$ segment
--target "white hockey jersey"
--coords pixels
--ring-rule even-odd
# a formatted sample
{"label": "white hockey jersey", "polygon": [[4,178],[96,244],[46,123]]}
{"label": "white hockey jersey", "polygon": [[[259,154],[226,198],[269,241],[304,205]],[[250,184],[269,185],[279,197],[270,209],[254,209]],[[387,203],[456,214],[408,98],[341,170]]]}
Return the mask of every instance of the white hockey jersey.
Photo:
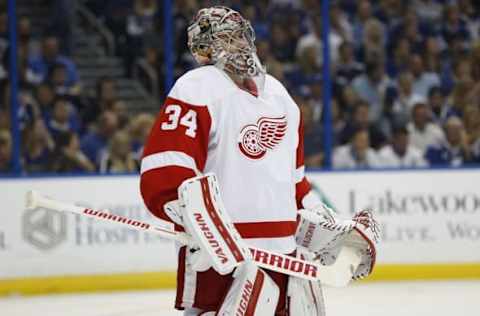
{"label": "white hockey jersey", "polygon": [[240,88],[221,70],[213,66],[203,66],[187,73],[178,80],[169,94],[146,143],[141,168],[141,192],[147,206],[152,213],[163,219],[170,220],[163,210],[164,203],[177,198],[176,190],[182,181],[199,173],[214,172],[217,176],[226,208],[240,233],[250,245],[289,254],[295,249],[294,235],[296,227],[296,215],[302,199],[311,188],[304,176],[303,155],[303,130],[299,109],[280,82],[270,76],[266,76],[264,89],[258,97]]}

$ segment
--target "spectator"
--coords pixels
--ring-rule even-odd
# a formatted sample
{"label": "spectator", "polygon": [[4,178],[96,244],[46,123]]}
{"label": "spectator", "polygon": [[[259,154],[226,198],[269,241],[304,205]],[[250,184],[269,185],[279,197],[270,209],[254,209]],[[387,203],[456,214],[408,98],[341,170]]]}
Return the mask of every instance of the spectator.
{"label": "spectator", "polygon": [[40,114],[45,121],[47,121],[50,114],[52,110],[55,99],[55,94],[51,85],[47,83],[42,83],[36,87],[34,95],[39,108]]}
{"label": "spectator", "polygon": [[391,32],[392,28],[398,25],[401,21],[403,17],[402,14],[404,13],[406,5],[405,6],[406,1],[396,0],[379,0],[379,2],[375,9],[375,17],[379,19],[386,27],[389,33]]}
{"label": "spectator", "polygon": [[446,104],[445,98],[440,87],[432,87],[429,92],[428,101],[428,105],[431,111],[432,115],[432,121],[436,124],[443,125],[446,120],[447,116],[447,112],[448,110]]}
{"label": "spectator", "polygon": [[402,35],[409,41],[413,51],[418,52],[420,51],[423,43],[423,36],[426,35],[418,19],[416,11],[411,7],[407,8],[403,14],[403,18],[399,25],[391,35],[393,39],[398,35]]}
{"label": "spectator", "polygon": [[[296,55],[298,59],[302,55],[304,50],[308,48],[311,48],[315,57],[315,61],[318,66],[322,65],[323,61],[322,40],[322,23],[320,14],[316,14],[311,18],[312,24],[312,29],[306,34],[301,37],[298,41],[296,48]],[[330,56],[332,64],[335,64],[338,58],[338,51],[339,45],[343,42],[343,38],[334,30],[329,33]]]}
{"label": "spectator", "polygon": [[76,15],[76,11],[77,1],[67,0],[55,0],[50,2],[50,11],[51,13],[49,27],[49,31],[53,34],[57,35],[61,40],[61,50],[62,54],[70,55],[73,51],[73,47],[74,41],[73,31]]}
{"label": "spectator", "polygon": [[339,139],[340,138],[340,134],[344,129],[346,125],[344,112],[341,111],[340,107],[339,102],[337,98],[333,98],[330,105],[331,107],[332,126],[333,132],[333,139],[334,141]]}
{"label": "spectator", "polygon": [[28,62],[25,58],[25,60],[19,56],[20,57],[19,66],[19,86],[25,88],[29,90],[33,90],[35,86],[41,83],[42,82],[42,78],[34,73],[32,69],[30,68],[29,67]]}
{"label": "spectator", "polygon": [[100,163],[101,155],[107,148],[109,138],[112,137],[118,128],[118,116],[114,112],[110,111],[104,111],[100,116],[96,125],[94,129],[85,135],[81,140],[81,149],[85,154],[89,160],[93,162],[97,165]]}
{"label": "spectator", "polygon": [[308,86],[308,97],[312,107],[313,111],[313,119],[315,123],[319,123],[321,118],[323,107],[323,93],[322,76],[316,75],[309,79]]}
{"label": "spectator", "polygon": [[130,116],[128,112],[128,108],[126,103],[122,100],[118,100],[114,101],[110,109],[113,112],[117,115],[118,119],[118,128],[120,129],[124,129],[128,125],[130,118]]}
{"label": "spectator", "polygon": [[144,35],[146,33],[154,31],[155,25],[155,20],[158,8],[157,7],[157,2],[154,0],[135,0],[133,14],[127,17],[127,31],[129,35],[135,37]]}
{"label": "spectator", "polygon": [[18,97],[18,108],[17,117],[19,121],[19,126],[21,131],[25,130],[28,126],[32,124],[32,122],[40,116],[38,107],[34,99],[29,91],[24,89],[20,89]]}
{"label": "spectator", "polygon": [[53,138],[56,138],[58,134],[66,132],[78,133],[80,130],[80,125],[79,118],[74,107],[72,105],[66,98],[60,96],[55,100],[51,114],[47,116],[47,126]]}
{"label": "spectator", "polygon": [[286,73],[285,77],[288,82],[288,86],[294,89],[299,89],[308,90],[308,84],[314,80],[314,77],[321,73],[321,65],[316,60],[315,49],[313,46],[309,46],[302,49],[297,58],[298,62],[298,65],[295,65],[292,70]]}
{"label": "spectator", "polygon": [[376,153],[370,146],[368,131],[367,129],[358,129],[354,134],[350,143],[336,148],[333,155],[333,169],[344,169],[367,168],[375,168],[380,166],[380,162]]}
{"label": "spectator", "polygon": [[397,77],[398,73],[408,70],[409,62],[412,49],[410,43],[406,37],[400,37],[394,44],[393,53],[389,60],[387,64],[387,72],[389,76],[393,78]]}
{"label": "spectator", "polygon": [[93,172],[96,170],[95,166],[80,149],[80,143],[77,134],[68,131],[58,133],[56,139],[56,146],[51,163],[50,170],[54,172],[61,173]]}
{"label": "spectator", "polygon": [[145,42],[148,36],[155,38],[155,27],[158,10],[157,1],[153,0],[135,0],[133,12],[127,18],[126,24],[127,36],[127,42],[125,58],[125,66],[128,74],[130,74],[132,70],[132,66],[134,61],[140,54],[143,51]]}
{"label": "spectator", "polygon": [[357,11],[354,19],[353,28],[353,37],[355,48],[357,49],[361,48],[362,42],[363,37],[364,39],[364,30],[366,22],[370,20],[373,17],[372,12],[371,4],[369,0],[359,0],[357,6]]}
{"label": "spectator", "polygon": [[427,106],[425,101],[417,101],[414,105],[412,109],[412,121],[408,124],[407,128],[410,134],[411,144],[423,153],[424,153],[428,146],[439,144],[443,141],[445,137],[443,132],[441,128],[435,124],[429,121],[429,110]]}
{"label": "spectator", "polygon": [[[273,21],[270,27],[270,45],[272,49],[272,53],[274,54],[275,58],[281,62],[290,62],[294,60],[296,43],[290,39],[289,32],[285,28],[283,24],[278,21]],[[314,55],[318,51],[314,48]],[[308,45],[309,47],[313,47],[312,45]]]}
{"label": "spectator", "polygon": [[374,149],[378,149],[385,145],[387,141],[386,135],[381,129],[377,123],[373,122],[369,119],[369,104],[363,101],[359,101],[355,108],[352,116],[350,120],[348,120],[345,126],[340,133],[339,139],[339,143],[343,145],[351,141],[352,138],[358,129],[364,129],[368,130],[369,137],[369,141]]}
{"label": "spectator", "polygon": [[386,41],[385,36],[385,32],[384,28],[382,24],[378,19],[372,18],[365,23],[363,35],[363,43],[361,53],[361,59],[367,62],[375,60],[379,56],[383,56],[385,53]]}
{"label": "spectator", "polygon": [[410,72],[404,71],[398,77],[396,90],[395,88],[391,88],[391,100],[387,101],[387,103],[391,103],[390,108],[391,106],[390,113],[393,124],[400,125],[405,125],[409,121],[412,107],[415,102],[422,97],[414,93],[413,88],[413,76]]}
{"label": "spectator", "polygon": [[3,173],[13,172],[12,147],[12,139],[9,131],[5,129],[0,129],[0,174]]}
{"label": "spectator", "polygon": [[338,54],[339,45],[345,41],[352,42],[353,40],[353,28],[346,15],[341,9],[340,3],[332,2],[330,8],[330,19],[331,29],[332,35],[338,39],[331,42],[336,43],[336,47],[333,47],[334,50],[332,54],[335,58],[332,62],[336,63]]}
{"label": "spectator", "polygon": [[459,167],[472,161],[472,153],[469,145],[467,139],[463,124],[459,118],[455,117],[450,117],[444,125],[446,137],[444,141],[438,144],[429,146],[427,149],[425,156],[431,166],[446,166]]}
{"label": "spectator", "polygon": [[437,73],[431,72],[427,72],[425,68],[423,60],[421,56],[417,54],[415,54],[410,57],[409,68],[410,71],[413,75],[413,92],[416,94],[426,98],[430,89],[435,86],[439,86],[441,82],[440,83],[440,78]]}
{"label": "spectator", "polygon": [[438,73],[443,71],[442,66],[441,51],[439,42],[438,37],[430,36],[426,38],[424,45],[424,51],[422,56],[425,66],[427,73]]}
{"label": "spectator", "polygon": [[348,85],[341,89],[339,99],[340,103],[339,105],[342,110],[346,114],[352,114],[356,106],[359,102],[360,101],[359,97],[351,85]]}
{"label": "spectator", "polygon": [[338,64],[336,67],[336,81],[338,85],[344,86],[351,83],[356,77],[364,73],[365,69],[363,64],[358,62],[355,60],[354,51],[353,45],[349,42],[343,42],[339,47],[339,59]]}
{"label": "spectator", "polygon": [[471,63],[472,69],[471,70],[473,79],[477,82],[479,82],[480,80],[480,41],[477,40],[472,46],[471,56],[471,60],[470,65]]}
{"label": "spectator", "polygon": [[449,101],[448,105],[446,109],[446,117],[453,116],[457,116],[461,118],[463,117],[464,110],[467,105],[475,101],[474,93],[478,88],[475,87],[475,83],[471,80],[467,81],[460,81],[455,85],[453,90],[450,96],[448,101]]}
{"label": "spectator", "polygon": [[0,82],[6,79],[8,75],[8,50],[9,46],[8,31],[8,17],[6,12],[0,11]]}
{"label": "spectator", "polygon": [[9,130],[10,126],[10,120],[9,113],[8,113],[4,110],[0,110],[0,130],[5,129]]}
{"label": "spectator", "polygon": [[470,39],[470,33],[467,26],[466,22],[461,18],[458,6],[455,2],[449,2],[444,9],[444,17],[441,30],[443,38],[449,45],[453,39],[460,39],[464,42]]}
{"label": "spectator", "polygon": [[435,0],[414,0],[412,5],[420,18],[428,23],[433,24],[439,22],[442,16],[443,11],[442,4]]}
{"label": "spectator", "polygon": [[371,61],[366,64],[366,74],[357,77],[352,83],[353,88],[358,96],[369,104],[369,116],[371,121],[375,122],[380,121],[383,113],[384,98],[388,87],[390,86],[390,82],[385,73],[383,64],[381,60]]}
{"label": "spectator", "polygon": [[52,84],[57,95],[75,96],[80,94],[81,90],[79,83],[72,85],[68,85],[68,78],[67,69],[65,65],[61,63],[56,63],[52,68],[49,74],[48,82]]}
{"label": "spectator", "polygon": [[319,125],[314,123],[313,116],[313,108],[311,104],[306,99],[299,96],[295,96],[294,99],[300,109],[304,124],[304,146],[305,166],[310,167],[320,167],[322,163],[323,159],[322,143],[322,133]]}
{"label": "spectator", "polygon": [[409,142],[409,137],[408,130],[404,126],[394,128],[393,133],[392,143],[382,148],[378,153],[380,161],[382,167],[393,168],[419,167],[423,167],[427,166],[422,154],[418,149],[412,146]]}
{"label": "spectator", "polygon": [[117,131],[113,136],[110,142],[108,151],[103,155],[100,165],[100,173],[128,173],[135,172],[139,170],[139,164],[135,159],[135,155],[132,151],[131,148],[130,136],[124,131]]}
{"label": "spectator", "polygon": [[467,105],[465,109],[463,120],[469,143],[472,144],[476,142],[476,141],[480,139],[480,107],[473,105]]}
{"label": "spectator", "polygon": [[24,150],[25,166],[25,170],[30,173],[43,172],[49,171],[51,155],[54,149],[55,144],[44,123],[41,119],[37,119],[32,124],[32,126],[25,131],[25,146]]}
{"label": "spectator", "polygon": [[151,114],[147,113],[141,113],[132,119],[129,125],[128,130],[132,138],[132,148],[135,153],[135,157],[139,162],[143,152],[143,147],[146,140],[150,132],[153,127],[155,121],[155,117]]}
{"label": "spectator", "polygon": [[57,64],[64,64],[66,71],[66,80],[65,84],[67,87],[71,87],[75,85],[79,80],[77,70],[75,65],[72,60],[67,57],[60,54],[59,49],[59,44],[58,39],[54,36],[48,36],[43,39],[42,44],[42,53],[38,56],[31,56],[29,59],[29,66],[36,75],[40,76],[43,80],[47,80],[50,70]]}
{"label": "spectator", "polygon": [[96,98],[93,100],[91,100],[82,113],[82,120],[86,126],[88,126],[95,122],[102,112],[106,110],[111,110],[114,103],[117,99],[116,83],[113,78],[106,77],[102,77],[97,81],[96,88]]}
{"label": "spectator", "polygon": [[32,34],[32,24],[29,18],[24,16],[19,18],[18,23],[18,27],[17,31],[18,35],[18,48],[21,53],[23,60],[23,56],[26,60],[29,54],[38,54],[39,49],[37,40],[35,40]]}

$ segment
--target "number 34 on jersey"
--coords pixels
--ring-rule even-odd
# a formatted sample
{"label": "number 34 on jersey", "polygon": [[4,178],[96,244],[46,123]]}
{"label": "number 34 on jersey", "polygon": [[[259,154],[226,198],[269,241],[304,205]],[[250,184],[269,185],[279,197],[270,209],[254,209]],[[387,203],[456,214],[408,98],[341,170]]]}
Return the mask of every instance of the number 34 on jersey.
{"label": "number 34 on jersey", "polygon": [[185,134],[191,138],[195,138],[196,134],[197,126],[197,114],[194,110],[190,109],[183,115],[181,106],[174,104],[168,104],[165,109],[165,113],[167,116],[167,120],[161,124],[161,129],[166,131],[169,130],[176,130],[180,125],[186,127]]}

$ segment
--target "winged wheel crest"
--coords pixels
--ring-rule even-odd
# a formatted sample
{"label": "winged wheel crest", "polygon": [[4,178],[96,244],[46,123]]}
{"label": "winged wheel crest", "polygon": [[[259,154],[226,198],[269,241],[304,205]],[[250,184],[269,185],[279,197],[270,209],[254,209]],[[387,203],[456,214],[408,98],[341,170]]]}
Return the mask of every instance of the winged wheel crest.
{"label": "winged wheel crest", "polygon": [[287,131],[287,121],[285,116],[275,118],[261,117],[256,124],[250,124],[244,127],[241,131],[238,140],[238,144],[239,148],[243,154],[252,159],[259,159],[263,157],[268,150],[272,150],[281,142]]}

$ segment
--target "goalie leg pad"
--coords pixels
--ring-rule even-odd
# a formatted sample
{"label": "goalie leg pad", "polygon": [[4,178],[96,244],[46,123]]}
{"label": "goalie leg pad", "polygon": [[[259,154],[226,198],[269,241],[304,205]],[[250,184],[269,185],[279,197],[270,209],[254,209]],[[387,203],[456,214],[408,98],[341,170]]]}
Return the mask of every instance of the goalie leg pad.
{"label": "goalie leg pad", "polygon": [[228,274],[236,267],[246,260],[252,259],[250,251],[238,232],[235,228],[225,208],[220,196],[220,192],[216,178],[212,173],[207,175],[196,177],[184,181],[178,190],[180,205],[182,209],[184,223],[187,232],[192,235],[202,249],[208,254],[212,261],[212,265],[215,270],[221,274]]}
{"label": "goalie leg pad", "polygon": [[299,315],[306,316],[325,316],[325,308],[322,290],[321,287],[320,282],[309,281],[293,277],[290,276],[287,293],[287,299],[289,303],[289,316],[295,316]]}
{"label": "goalie leg pad", "polygon": [[274,316],[279,298],[279,289],[275,282],[271,279],[267,273],[250,262],[248,262],[241,265],[234,273],[234,280],[219,310],[217,315],[222,316],[236,315],[241,316]]}

